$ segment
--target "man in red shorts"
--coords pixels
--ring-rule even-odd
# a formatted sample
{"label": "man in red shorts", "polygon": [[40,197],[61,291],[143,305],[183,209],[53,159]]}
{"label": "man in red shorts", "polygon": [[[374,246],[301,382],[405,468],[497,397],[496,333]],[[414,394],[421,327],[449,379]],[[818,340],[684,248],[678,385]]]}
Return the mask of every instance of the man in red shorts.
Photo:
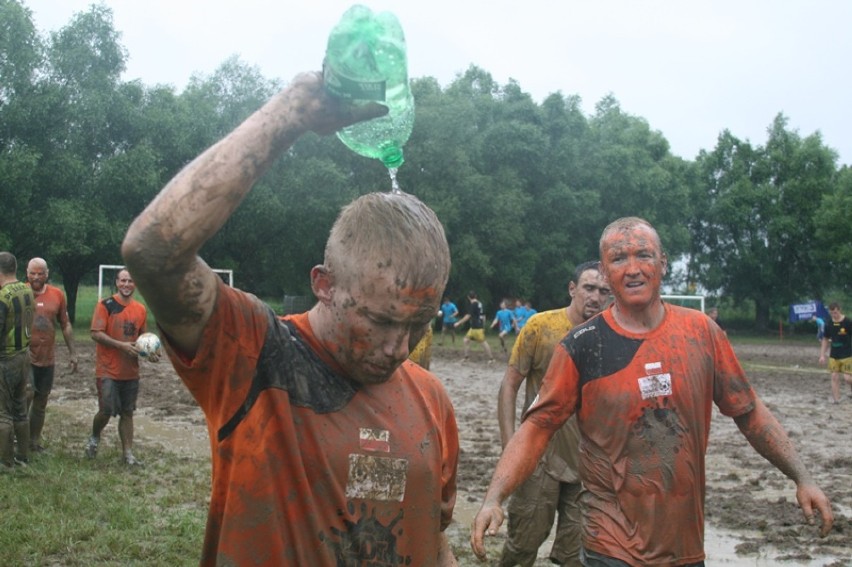
{"label": "man in red shorts", "polygon": [[[454,411],[441,383],[425,369],[406,359],[437,312],[450,269],[449,251],[443,229],[435,214],[415,197],[402,193],[370,193],[345,206],[330,232],[323,262],[309,272],[317,303],[309,312],[280,319],[254,296],[226,286],[196,254],[221,227],[265,170],[303,134],[309,131],[325,134],[382,112],[378,105],[347,106],[329,97],[318,74],[302,74],[232,132],[182,170],[130,226],[121,251],[163,333],[164,344],[179,375],[205,412],[212,449],[213,484],[202,565],[334,566],[339,565],[455,565],[444,531],[452,517],[459,446]],[[282,254],[301,243],[276,243]]]}
{"label": "man in red shorts", "polygon": [[55,370],[55,350],[56,326],[60,327],[69,355],[69,367],[72,374],[77,372],[77,357],[75,349],[72,326],[68,315],[66,297],[62,290],[47,283],[49,272],[47,263],[43,258],[31,258],[27,266],[27,279],[35,298],[35,314],[32,326],[30,349],[32,400],[29,413],[30,433],[30,451],[36,453],[42,452],[41,437],[44,424],[48,399],[53,386]]}
{"label": "man in red shorts", "polygon": [[813,522],[815,509],[822,518],[822,535],[829,533],[834,519],[829,501],[807,471],[782,426],[753,391],[723,331],[701,312],[662,303],[659,289],[668,264],[658,234],[647,221],[632,217],[616,220],[605,229],[600,240],[601,267],[616,300],[613,305],[598,316],[572,330],[556,348],[537,399],[502,454],[471,533],[471,545],[477,557],[484,558],[483,536],[495,534],[503,519],[502,503],[533,470],[553,434],[576,412],[581,436],[581,476],[584,486],[581,560],[586,567],[617,567],[641,565],[703,566],[704,491],[705,459],[713,405],[732,419],[753,447],[797,484],[797,499],[807,520]]}

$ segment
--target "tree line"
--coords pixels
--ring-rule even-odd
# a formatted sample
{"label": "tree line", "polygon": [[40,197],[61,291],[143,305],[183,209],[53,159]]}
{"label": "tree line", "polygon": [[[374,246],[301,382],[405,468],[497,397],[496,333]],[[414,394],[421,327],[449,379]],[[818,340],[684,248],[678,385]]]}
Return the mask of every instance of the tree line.
{"label": "tree line", "polygon": [[[766,328],[772,309],[800,300],[846,291],[852,268],[852,174],[817,132],[802,138],[780,112],[767,130],[767,143],[760,147],[723,130],[715,146],[690,161],[672,154],[666,138],[643,118],[626,113],[612,94],[599,101],[590,115],[583,113],[579,96],[552,93],[539,104],[514,81],[499,85],[486,70],[472,65],[444,88],[432,76],[411,79],[416,106],[415,125],[398,178],[402,189],[418,196],[436,211],[446,230],[454,262],[447,293],[460,301],[470,288],[492,307],[503,297],[524,297],[541,309],[565,304],[568,277],[576,264],[595,257],[602,227],[619,216],[643,216],[657,227],[669,257],[684,267],[669,276],[668,286],[684,294],[696,289],[755,305],[757,327]],[[265,102],[282,84],[235,57],[224,61],[212,75],[194,75],[183,90],[121,79],[128,56],[108,8],[97,5],[74,15],[66,26],[44,37],[37,32],[30,12],[22,0],[0,0],[0,201],[3,205],[0,246],[22,258],[44,256],[65,287],[72,316],[79,285],[96,276],[98,264],[120,263],[119,246],[128,224],[178,171]],[[261,296],[309,295],[309,268],[321,261],[328,231],[339,209],[361,193],[391,189],[388,173],[379,162],[353,154],[334,137],[306,135],[269,170],[226,225],[201,251],[210,266],[234,270],[238,286]]]}

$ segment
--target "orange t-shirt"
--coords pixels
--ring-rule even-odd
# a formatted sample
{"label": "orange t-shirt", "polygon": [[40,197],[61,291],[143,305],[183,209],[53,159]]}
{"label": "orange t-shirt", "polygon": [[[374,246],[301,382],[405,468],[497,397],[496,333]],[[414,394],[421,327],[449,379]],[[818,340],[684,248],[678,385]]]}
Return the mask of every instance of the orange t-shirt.
{"label": "orange t-shirt", "polygon": [[177,371],[206,414],[211,443],[213,472],[212,494],[201,564],[328,566],[347,565],[435,565],[442,531],[450,522],[454,503],[459,438],[452,406],[440,381],[417,365],[407,360],[386,383],[363,387],[347,378],[314,338],[306,313],[281,320],[255,297],[220,284],[216,305],[193,360],[186,359],[164,342]]}
{"label": "orange t-shirt", "polygon": [[615,324],[611,309],[572,330],[556,348],[537,399],[524,417],[539,427],[555,430],[576,410],[580,432],[581,478],[587,491],[583,497],[583,547],[632,564],[652,566],[679,565],[703,561],[705,458],[714,403],[725,416],[736,417],[754,409],[756,397],[723,331],[701,312],[666,304],[663,323],[647,334],[632,334]]}
{"label": "orange t-shirt", "polygon": [[[117,340],[127,342],[135,341],[139,335],[146,331],[147,310],[143,304],[132,299],[125,304],[120,294],[116,294],[111,297],[100,301],[96,304],[90,329],[94,331],[103,331],[109,336]],[[139,362],[137,357],[128,356],[119,350],[96,342],[96,378],[110,378],[116,380],[130,380],[139,378]]]}
{"label": "orange t-shirt", "polygon": [[62,327],[68,324],[69,319],[65,294],[59,288],[46,284],[43,293],[35,296],[35,314],[31,330],[30,357],[32,365],[40,367],[48,367],[55,365],[55,356],[54,351],[56,335],[56,322]]}

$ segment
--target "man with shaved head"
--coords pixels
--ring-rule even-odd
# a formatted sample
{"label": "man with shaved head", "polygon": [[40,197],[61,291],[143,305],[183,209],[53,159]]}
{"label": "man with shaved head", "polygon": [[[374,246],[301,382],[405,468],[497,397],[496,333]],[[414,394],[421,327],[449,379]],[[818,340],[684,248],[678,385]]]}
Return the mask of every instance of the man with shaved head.
{"label": "man with shaved head", "polygon": [[29,412],[30,432],[30,451],[36,453],[44,451],[41,441],[42,430],[44,425],[47,405],[54,381],[55,373],[55,352],[56,326],[59,326],[69,353],[69,367],[71,373],[76,373],[78,361],[74,344],[73,331],[67,310],[66,296],[63,291],[56,287],[48,284],[49,272],[47,262],[42,258],[37,257],[30,260],[27,267],[27,279],[35,298],[35,314],[32,325],[30,349],[32,399]]}

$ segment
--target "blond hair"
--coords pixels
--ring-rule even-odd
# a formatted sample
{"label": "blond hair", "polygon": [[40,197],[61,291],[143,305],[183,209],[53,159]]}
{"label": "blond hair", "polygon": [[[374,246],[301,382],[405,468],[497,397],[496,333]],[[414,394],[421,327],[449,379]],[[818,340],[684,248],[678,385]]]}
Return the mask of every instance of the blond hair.
{"label": "blond hair", "polygon": [[338,285],[343,285],[374,270],[392,269],[400,286],[418,289],[437,286],[438,295],[442,294],[449,275],[450,263],[449,249],[442,225],[433,211],[413,195],[402,193],[370,193],[359,198],[343,208],[332,228],[325,250],[325,265]]}

